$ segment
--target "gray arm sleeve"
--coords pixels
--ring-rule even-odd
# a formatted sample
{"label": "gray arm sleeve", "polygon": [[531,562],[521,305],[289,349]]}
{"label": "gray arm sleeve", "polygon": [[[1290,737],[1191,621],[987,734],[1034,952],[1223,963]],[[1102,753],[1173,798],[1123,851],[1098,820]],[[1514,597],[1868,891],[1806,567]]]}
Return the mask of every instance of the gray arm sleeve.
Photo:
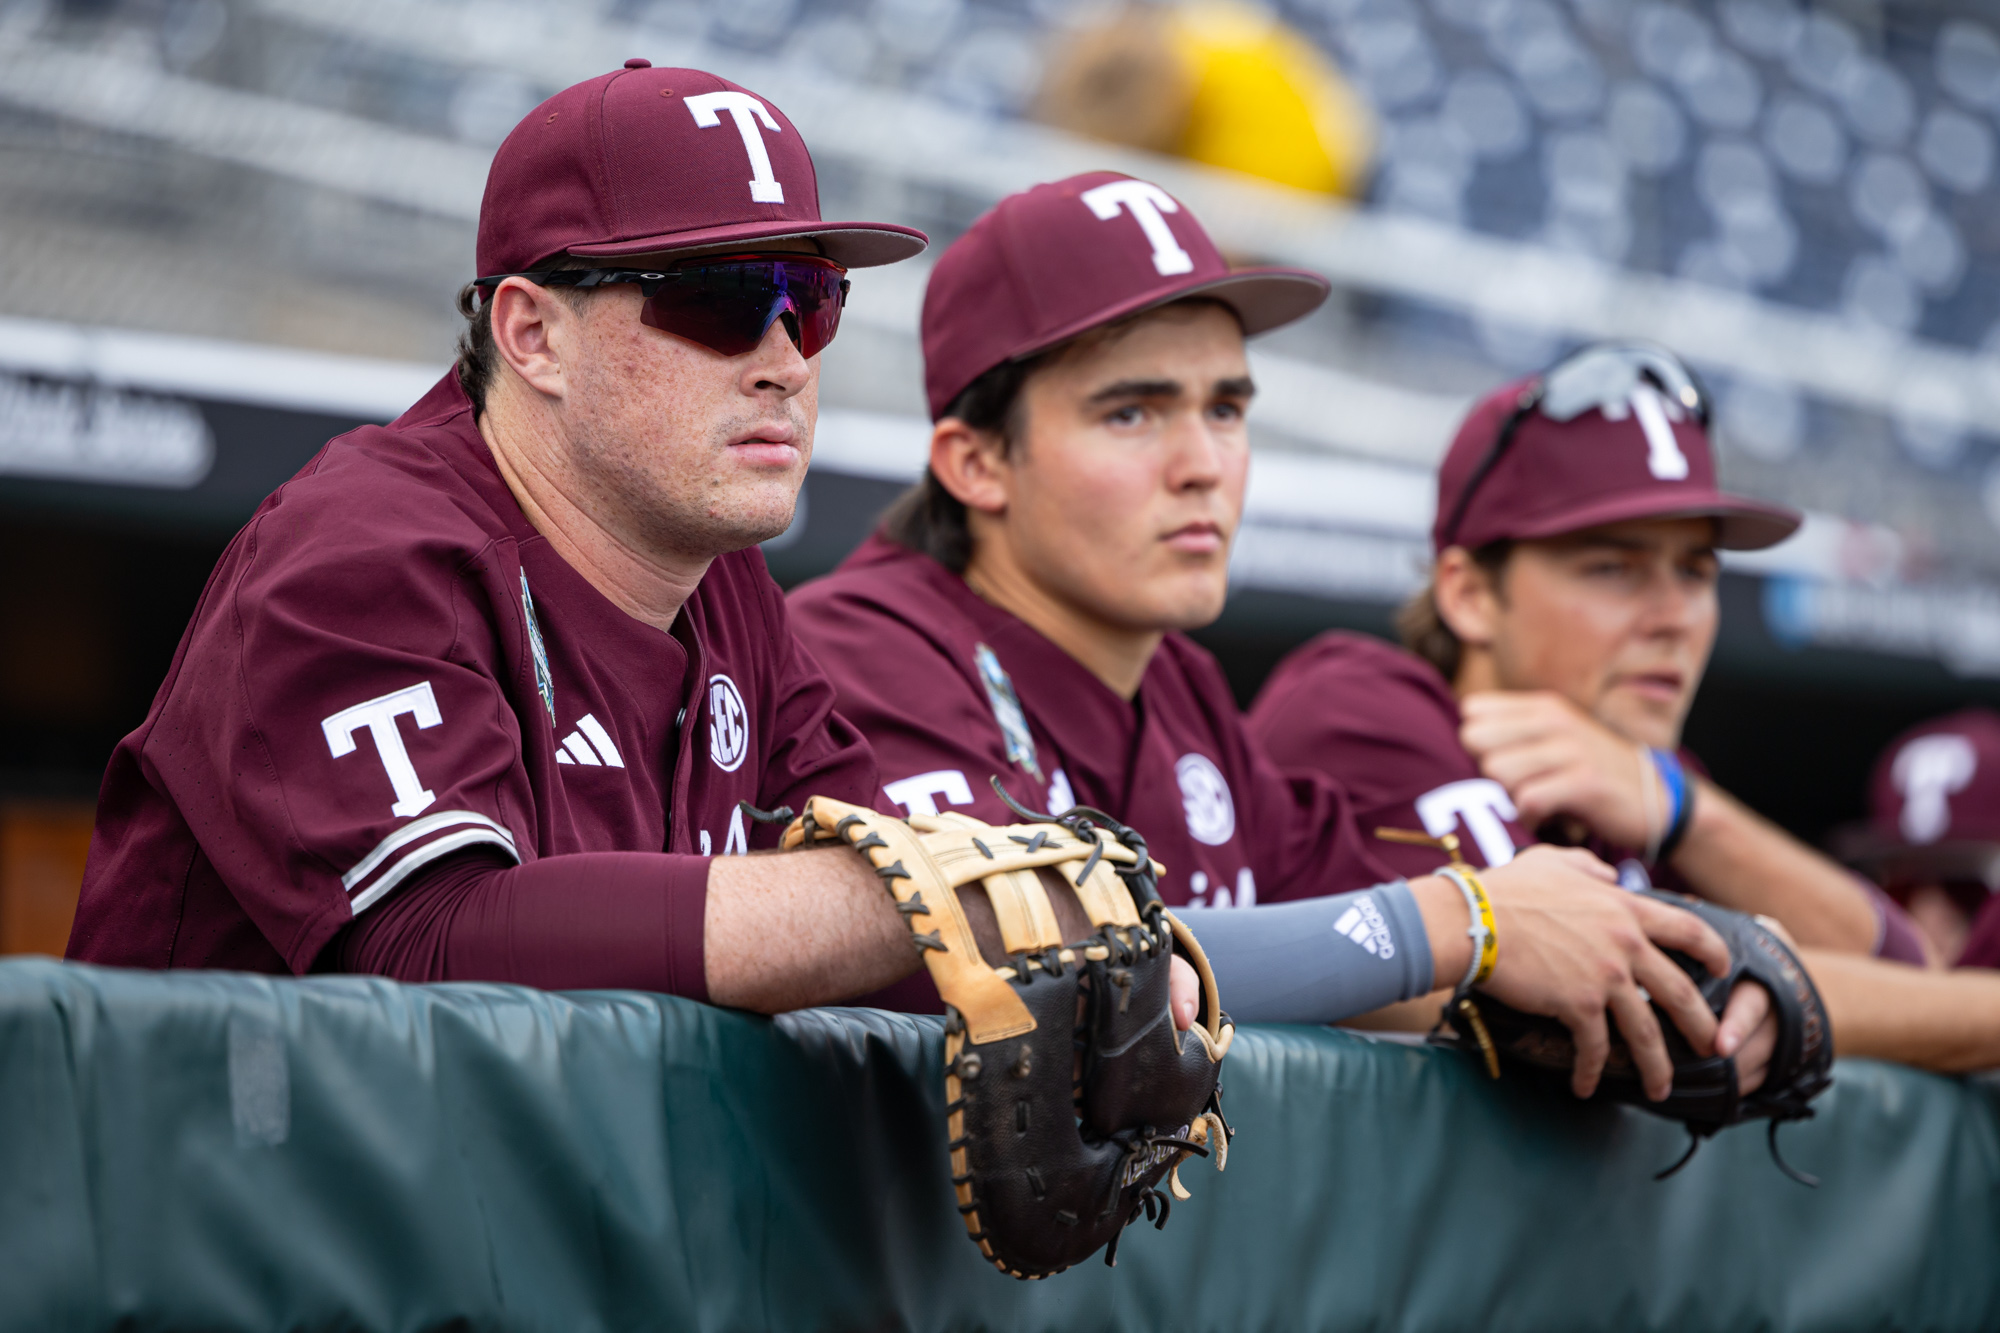
{"label": "gray arm sleeve", "polygon": [[1245,909],[1184,907],[1173,911],[1198,938],[1216,975],[1224,1008],[1235,1022],[1334,1023],[1432,990],[1435,969],[1422,917],[1407,883],[1399,881],[1356,892]]}

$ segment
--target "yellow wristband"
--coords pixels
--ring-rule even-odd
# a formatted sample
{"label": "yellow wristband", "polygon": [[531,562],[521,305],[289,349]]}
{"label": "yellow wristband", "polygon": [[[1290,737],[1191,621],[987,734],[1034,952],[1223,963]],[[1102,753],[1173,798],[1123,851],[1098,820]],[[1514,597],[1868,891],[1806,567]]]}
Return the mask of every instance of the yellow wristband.
{"label": "yellow wristband", "polygon": [[1497,935],[1490,900],[1484,887],[1469,866],[1461,864],[1442,868],[1437,873],[1458,886],[1466,899],[1471,922],[1466,933],[1473,942],[1473,957],[1466,974],[1457,988],[1460,993],[1489,980],[1497,961]]}

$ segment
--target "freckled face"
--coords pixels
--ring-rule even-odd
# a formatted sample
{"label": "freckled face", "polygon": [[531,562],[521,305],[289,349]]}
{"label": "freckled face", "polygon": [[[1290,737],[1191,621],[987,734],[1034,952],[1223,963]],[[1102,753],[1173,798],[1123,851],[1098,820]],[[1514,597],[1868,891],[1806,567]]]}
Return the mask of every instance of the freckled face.
{"label": "freckled face", "polygon": [[1552,541],[1523,542],[1514,549],[1506,565],[1491,647],[1501,688],[1554,690],[1624,735],[1653,746],[1675,746],[1713,646],[1719,619],[1714,523],[1707,519],[1662,519],[1624,523]]}
{"label": "freckled face", "polygon": [[1004,520],[1024,571],[1049,593],[1102,622],[1131,629],[1170,630],[1200,627],[1219,616],[1226,596],[1228,553],[1241,513],[1250,458],[1244,416],[1253,391],[1239,325],[1227,309],[1202,304],[1166,307],[1101,345],[1084,347],[1031,376],[1023,389],[1026,430],[1008,462],[1008,497]]}
{"label": "freckled face", "polygon": [[593,512],[623,514],[640,544],[697,556],[713,556],[747,547],[787,529],[808,464],[816,421],[819,357],[804,359],[779,320],[756,349],[732,358],[641,322],[642,295],[636,287],[616,284],[590,294],[568,332],[575,345],[564,349],[565,411],[579,481],[591,494],[580,498]]}

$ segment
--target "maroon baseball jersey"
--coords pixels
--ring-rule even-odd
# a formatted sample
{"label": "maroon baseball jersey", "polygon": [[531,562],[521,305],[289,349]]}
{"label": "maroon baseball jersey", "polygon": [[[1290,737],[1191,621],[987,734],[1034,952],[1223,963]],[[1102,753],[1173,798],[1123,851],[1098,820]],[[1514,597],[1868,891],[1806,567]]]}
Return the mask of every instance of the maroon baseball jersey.
{"label": "maroon baseball jersey", "polygon": [[[581,853],[656,853],[683,993],[702,994],[700,939],[709,856],[773,844],[777,830],[744,821],[739,800],[767,808],[821,793],[871,803],[877,775],[865,741],[833,712],[833,688],[791,637],[784,600],[754,548],[716,559],[668,634],[630,617],[601,595],[532,528],[496,469],[453,374],[398,421],[340,436],[263,504],[218,563],[146,721],[117,747],[108,769],[69,955],[100,963],[304,972],[353,918],[458,854],[523,863]],[[536,939],[511,945],[525,959]]]}
{"label": "maroon baseball jersey", "polygon": [[1182,635],[1167,635],[1144,675],[1137,699],[1128,703],[1037,630],[972,594],[962,579],[931,559],[875,536],[831,575],[793,590],[794,628],[836,684],[840,709],[874,745],[887,798],[906,814],[958,810],[995,823],[1015,820],[988,784],[996,774],[1021,803],[1060,812],[1074,803],[1096,806],[1140,831],[1166,870],[1160,890],[1168,904],[1240,905],[1348,891],[1395,878],[1361,841],[1343,792],[1322,777],[1284,775],[1249,741],[1226,681],[1210,655]]}
{"label": "maroon baseball jersey", "polygon": [[[1336,631],[1319,636],[1285,658],[1268,679],[1249,713],[1248,730],[1278,764],[1328,775],[1348,787],[1362,828],[1420,828],[1435,836],[1456,832],[1465,856],[1477,864],[1501,865],[1536,838],[1520,824],[1512,801],[1502,784],[1484,777],[1459,738],[1461,719],[1455,696],[1438,670],[1413,654],[1366,635]],[[1878,956],[1921,964],[1922,948],[1914,922],[1878,888],[1856,878],[1876,909],[1880,926],[1875,951]],[[1439,863],[1435,849],[1384,844],[1383,858],[1407,877],[1426,873]],[[1633,881],[1638,852],[1591,840],[1584,845]],[[1654,867],[1645,878],[1667,889],[1695,891],[1668,867]],[[1691,775],[1704,773],[1696,757],[1683,749],[1679,756]]]}
{"label": "maroon baseball jersey", "polygon": [[[1283,767],[1328,774],[1343,784],[1351,795],[1360,827],[1369,835],[1382,827],[1457,835],[1468,861],[1498,867],[1535,839],[1519,822],[1514,805],[1503,785],[1484,776],[1459,739],[1461,719],[1455,698],[1443,677],[1425,661],[1368,635],[1334,631],[1320,636],[1285,658],[1269,677],[1246,720],[1250,734]],[[1440,863],[1436,849],[1383,842],[1377,854],[1407,877],[1428,873]]]}
{"label": "maroon baseball jersey", "polygon": [[2000,895],[1989,895],[1974,916],[1969,927],[1967,941],[1956,966],[1990,969],[2000,969]]}

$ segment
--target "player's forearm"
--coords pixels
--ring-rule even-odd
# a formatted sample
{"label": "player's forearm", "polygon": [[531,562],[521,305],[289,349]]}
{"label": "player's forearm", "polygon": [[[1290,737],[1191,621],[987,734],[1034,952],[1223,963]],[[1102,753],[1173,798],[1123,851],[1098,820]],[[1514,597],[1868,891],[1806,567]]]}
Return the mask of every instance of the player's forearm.
{"label": "player's forearm", "polygon": [[1837,1056],[1890,1060],[1941,1073],[1960,1073],[2000,1067],[2000,973],[1976,969],[1932,971],[1826,950],[1802,950],[1802,956],[1820,992],[1829,1017]]}
{"label": "player's forearm", "polygon": [[593,852],[547,857],[516,866],[484,850],[468,852],[429,867],[355,920],[322,951],[316,968],[378,975],[409,982],[494,981],[556,990],[630,988],[707,999],[702,962],[702,925],[707,859],[654,853]]}
{"label": "player's forearm", "polygon": [[1442,1008],[1450,999],[1471,958],[1471,942],[1466,932],[1470,923],[1469,910],[1459,889],[1439,876],[1427,876],[1409,882],[1410,891],[1422,915],[1433,964],[1433,982],[1439,989],[1340,1020],[1343,1026],[1370,1031],[1427,1032],[1437,1025]]}
{"label": "player's forearm", "polygon": [[1691,826],[1671,865],[1703,897],[1732,909],[1771,916],[1781,922],[1802,946],[1865,955],[1875,948],[1881,924],[1867,891],[1844,870],[1755,813],[1715,785],[1704,781],[1700,785]]}
{"label": "player's forearm", "polygon": [[770,1013],[838,1002],[881,989],[915,970],[920,962],[891,896],[861,858],[841,848],[792,853],[718,857],[711,863],[705,911],[704,946],[709,997],[712,1003]]}
{"label": "player's forearm", "polygon": [[1389,882],[1363,891],[1259,906],[1255,908],[1180,908],[1174,913],[1202,943],[1228,1010],[1237,1022],[1334,1023],[1429,990],[1434,983],[1432,961],[1421,916],[1407,884]]}

